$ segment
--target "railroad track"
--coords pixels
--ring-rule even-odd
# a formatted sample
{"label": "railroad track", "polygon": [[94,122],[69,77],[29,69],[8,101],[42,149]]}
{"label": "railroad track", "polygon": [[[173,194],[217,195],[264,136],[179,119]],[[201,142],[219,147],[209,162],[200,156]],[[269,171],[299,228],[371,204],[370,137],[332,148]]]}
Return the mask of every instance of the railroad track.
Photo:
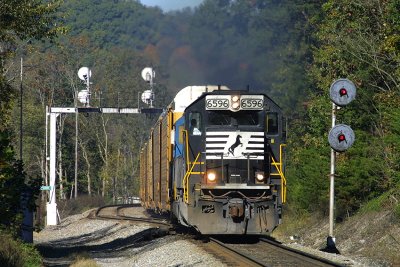
{"label": "railroad track", "polygon": [[201,245],[205,250],[219,258],[229,266],[286,266],[306,267],[313,266],[321,267],[334,266],[345,266],[311,254],[306,253],[284,246],[277,242],[262,238],[257,242],[250,244],[239,244],[225,243],[211,237],[209,242],[203,245]]}
{"label": "railroad track", "polygon": [[[250,244],[244,243],[242,239],[233,243],[229,241],[223,242],[214,238],[208,238],[209,242],[203,243],[198,245],[221,260],[229,266],[245,267],[250,266],[283,266],[288,267],[292,266],[301,267],[318,266],[316,267],[339,266],[345,266],[335,262],[285,246],[275,241],[263,238],[258,239],[254,242]],[[161,236],[168,234],[173,229],[173,225],[164,218],[156,218],[144,215],[138,216],[127,215],[132,208],[141,206],[138,204],[123,204],[121,205],[111,205],[98,208],[95,214],[95,218],[105,219],[133,221],[147,223],[155,226],[152,230],[152,235]],[[154,231],[161,231],[155,234]]]}
{"label": "railroad track", "polygon": [[208,243],[201,245],[206,251],[212,254],[223,262],[229,266],[244,267],[253,267],[268,266],[257,260],[245,253],[236,250],[231,246],[220,241],[214,238],[210,238]]}
{"label": "railroad track", "polygon": [[275,241],[273,241],[264,238],[260,238],[259,244],[265,249],[266,253],[271,254],[271,260],[271,266],[302,266],[306,267],[311,266],[325,267],[332,266],[338,267],[341,266],[341,267],[345,266],[335,262],[298,250],[285,246]]}
{"label": "railroad track", "polygon": [[140,207],[140,204],[120,204],[118,205],[109,205],[103,206],[97,209],[93,217],[103,219],[119,220],[123,220],[139,222],[147,223],[155,226],[160,228],[160,230],[166,230],[172,228],[172,224],[169,223],[166,219],[162,218],[155,218],[147,216],[134,216],[126,215],[124,210],[136,207]]}

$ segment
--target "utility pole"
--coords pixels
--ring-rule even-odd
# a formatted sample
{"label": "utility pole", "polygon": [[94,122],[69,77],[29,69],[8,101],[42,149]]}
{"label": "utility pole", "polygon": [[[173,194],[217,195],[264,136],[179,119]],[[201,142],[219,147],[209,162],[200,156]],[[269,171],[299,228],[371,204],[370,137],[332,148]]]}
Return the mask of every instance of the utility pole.
{"label": "utility pole", "polygon": [[[78,185],[77,179],[78,181],[78,121],[79,117],[78,116],[78,112],[75,112],[75,164],[74,183],[74,198],[76,199],[78,196],[78,191],[77,189]],[[77,94],[75,91],[75,101],[74,99],[75,104],[75,108],[77,108]]]}
{"label": "utility pole", "polygon": [[21,56],[20,65],[20,141],[20,159],[22,163],[23,149],[23,59]]}

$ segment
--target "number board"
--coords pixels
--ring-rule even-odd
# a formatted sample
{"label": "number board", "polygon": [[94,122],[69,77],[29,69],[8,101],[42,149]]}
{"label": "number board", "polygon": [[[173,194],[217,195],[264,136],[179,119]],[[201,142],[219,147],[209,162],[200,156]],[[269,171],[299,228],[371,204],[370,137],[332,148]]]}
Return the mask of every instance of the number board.
{"label": "number board", "polygon": [[219,95],[217,96],[206,96],[206,110],[226,110],[230,108],[231,97],[226,95]]}
{"label": "number board", "polygon": [[212,95],[206,96],[206,110],[230,110],[234,111],[243,110],[263,110],[264,106],[264,97],[259,95],[241,95],[239,101],[240,105],[239,109],[233,109],[231,104],[233,104],[231,95]]}
{"label": "number board", "polygon": [[240,105],[241,109],[248,110],[262,110],[264,106],[264,100],[263,96],[241,96],[240,103]]}

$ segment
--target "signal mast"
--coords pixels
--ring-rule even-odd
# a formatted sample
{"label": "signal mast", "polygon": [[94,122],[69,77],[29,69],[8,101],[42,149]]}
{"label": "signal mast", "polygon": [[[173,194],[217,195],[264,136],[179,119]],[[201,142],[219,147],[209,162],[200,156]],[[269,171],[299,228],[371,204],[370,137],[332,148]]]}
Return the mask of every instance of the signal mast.
{"label": "signal mast", "polygon": [[347,79],[338,79],[331,84],[330,91],[330,98],[332,102],[332,128],[329,133],[328,137],[328,141],[331,147],[331,161],[329,178],[330,176],[330,193],[329,216],[329,235],[327,239],[327,246],[326,250],[329,252],[333,252],[337,253],[335,237],[333,235],[334,213],[334,186],[335,170],[336,152],[343,152],[352,146],[355,140],[355,135],[350,126],[343,124],[336,125],[336,113],[339,108],[347,105],[355,99],[356,93],[356,88],[353,82]]}

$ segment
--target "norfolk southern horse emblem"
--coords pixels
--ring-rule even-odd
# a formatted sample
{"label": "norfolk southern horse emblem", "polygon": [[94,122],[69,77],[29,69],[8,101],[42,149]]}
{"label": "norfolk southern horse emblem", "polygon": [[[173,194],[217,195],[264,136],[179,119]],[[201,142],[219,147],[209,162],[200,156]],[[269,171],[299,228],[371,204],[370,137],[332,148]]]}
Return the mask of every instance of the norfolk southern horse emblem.
{"label": "norfolk southern horse emblem", "polygon": [[230,152],[232,155],[233,157],[234,155],[234,151],[239,145],[242,146],[243,146],[242,142],[241,141],[241,137],[242,139],[241,135],[237,135],[235,143],[231,146],[229,147],[228,152],[228,156]]}

